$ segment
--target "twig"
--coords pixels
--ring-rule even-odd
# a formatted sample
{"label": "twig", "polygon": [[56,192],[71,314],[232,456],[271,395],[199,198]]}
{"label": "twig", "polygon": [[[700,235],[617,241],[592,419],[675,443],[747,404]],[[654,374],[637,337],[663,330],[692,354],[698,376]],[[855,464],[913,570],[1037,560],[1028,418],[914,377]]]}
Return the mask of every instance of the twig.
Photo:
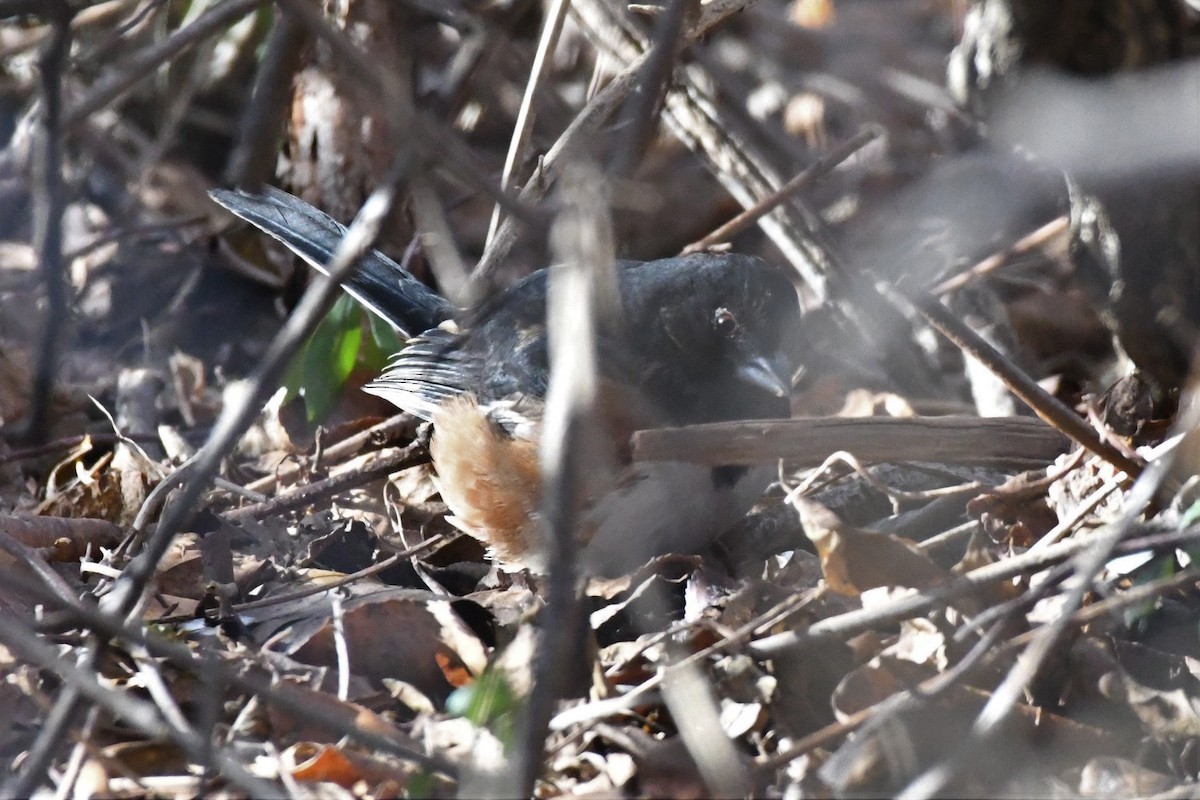
{"label": "twig", "polygon": [[1031,378],[947,310],[940,301],[928,294],[891,286],[893,293],[905,298],[934,327],[967,354],[977,360],[996,375],[1010,391],[1029,406],[1038,416],[1082,446],[1124,472],[1131,478],[1137,478],[1142,472],[1145,464],[1131,459],[1108,443],[1070,409],[1043,389]]}
{"label": "twig", "polygon": [[649,143],[651,134],[657,125],[668,86],[682,43],[681,34],[686,18],[698,16],[699,0],[669,0],[668,4],[659,16],[651,42],[645,47],[649,56],[640,76],[638,89],[626,103],[626,110],[618,125],[621,133],[607,171],[613,181],[621,181],[632,173]]}
{"label": "twig", "polygon": [[61,575],[52,569],[38,550],[17,539],[6,530],[4,525],[0,525],[0,548],[39,577],[49,590],[56,595],[59,600],[66,603],[76,602],[76,594]]}
{"label": "twig", "polygon": [[1014,597],[995,605],[989,606],[973,616],[955,630],[951,638],[953,642],[962,642],[979,630],[999,619],[1010,616],[1019,610],[1027,610],[1049,595],[1051,590],[1061,585],[1071,574],[1071,565],[1067,563],[1060,563],[1041,574],[1036,585]]}
{"label": "twig", "polygon": [[[974,592],[978,587],[1045,569],[1088,549],[1102,532],[1111,533],[1116,526],[1101,529],[1087,540],[1070,540],[1036,552],[1020,554],[973,570],[933,589],[900,598],[872,608],[851,611],[816,622],[803,631],[789,631],[760,639],[751,645],[752,653],[760,657],[771,657],[786,649],[819,647],[824,642],[842,640],[882,625],[894,624],[919,614],[923,614],[964,594]],[[1187,530],[1126,541],[1119,544],[1115,552],[1126,553],[1169,547],[1200,538],[1200,527]]]}
{"label": "twig", "polygon": [[88,753],[95,750],[89,744],[95,734],[100,718],[100,707],[93,705],[80,728],[76,742],[55,792],[54,800],[66,800],[74,795],[72,791]]}
{"label": "twig", "polygon": [[[720,640],[667,667],[622,696],[594,702],[568,709],[555,717],[551,723],[551,729],[556,731],[621,712],[635,706],[652,691],[661,685],[667,672],[694,664],[750,642],[763,628],[796,613],[819,597],[822,591],[816,589],[783,602],[751,620]],[[680,633],[696,623],[679,623],[677,629],[660,634],[666,639],[668,634]],[[652,637],[642,644],[647,647],[653,641]]]}
{"label": "twig", "polygon": [[[685,657],[675,668],[665,671],[662,686],[663,699],[673,720],[677,723],[680,737],[691,756],[708,791],[715,797],[743,797],[747,794],[748,777],[738,750],[722,728],[719,702],[715,694],[713,683],[695,660]],[[676,643],[668,641],[668,647],[677,651],[683,650]]]}
{"label": "twig", "polygon": [[[15,774],[11,774],[0,787],[0,797],[30,797],[45,775],[49,765],[66,738],[66,732],[73,727],[82,710],[82,700],[84,696],[78,686],[68,683],[58,695],[55,704],[42,722],[38,736],[28,750],[26,757]],[[87,676],[94,672],[102,643],[95,641],[95,646],[86,648],[77,655],[75,669]],[[65,666],[66,660],[60,659]]]}
{"label": "twig", "polygon": [[[340,461],[357,453],[370,444],[385,444],[396,438],[410,439],[415,433],[419,420],[406,413],[400,413],[376,425],[345,438],[326,448],[324,454],[326,462]],[[294,479],[300,475],[302,467],[295,463],[289,463],[278,469],[275,473],[248,484],[246,488],[253,492],[266,493],[274,489],[280,482]]]}
{"label": "twig", "polygon": [[[369,566],[330,581],[296,590],[272,595],[261,600],[256,600],[232,605],[231,610],[238,613],[280,605],[345,586],[384,571],[403,560],[410,558],[424,551],[433,549],[456,539],[462,534],[440,535],[435,535]],[[164,623],[176,621],[174,619],[159,620]]]}
{"label": "twig", "polygon": [[268,500],[227,512],[224,517],[235,523],[244,520],[259,519],[282,514],[313,504],[353,487],[362,485],[412,467],[429,462],[429,455],[422,444],[415,442],[406,447],[391,453],[375,455],[362,465],[342,472],[323,480],[288,491]]}
{"label": "twig", "polygon": [[103,686],[94,674],[71,664],[36,636],[8,617],[0,616],[0,639],[21,659],[55,674],[77,693],[104,707],[152,739],[170,739],[200,763],[212,763],[230,783],[252,796],[275,796],[277,787],[252,775],[224,749],[212,749],[211,759],[204,760],[210,750],[208,742],[188,727],[176,727],[165,722],[150,703]]}
{"label": "twig", "polygon": [[154,222],[149,222],[127,227],[111,227],[102,233],[98,234],[87,242],[64,254],[64,262],[69,263],[90,253],[106,245],[128,238],[138,237],[160,232],[175,232],[182,228],[193,227],[206,224],[208,220],[201,216],[190,216]]}
{"label": "twig", "polygon": [[[300,717],[328,728],[339,736],[345,736],[366,746],[387,752],[447,775],[453,774],[453,766],[445,759],[423,753],[416,743],[381,718],[361,720],[361,710],[349,704],[341,714],[322,704],[314,704],[301,689],[285,683],[277,685],[270,675],[257,673],[242,666],[232,667],[218,661],[198,658],[189,646],[150,632],[138,625],[116,620],[92,606],[77,602],[62,607],[63,612],[82,625],[107,637],[145,647],[152,655],[194,675],[208,671],[213,677]],[[38,584],[16,570],[4,570],[4,579],[20,588],[37,594],[50,604],[58,606],[57,600]]]}
{"label": "twig", "polygon": [[204,40],[219,33],[231,24],[263,4],[266,0],[226,0],[204,13],[190,25],[177,31],[165,39],[141,51],[120,69],[103,76],[82,100],[65,115],[64,126],[68,130],[74,128],[93,114],[115,101],[141,82],[155,75],[158,67]]}
{"label": "twig", "polygon": [[784,482],[784,488],[787,493],[784,500],[784,504],[791,504],[797,497],[809,495],[813,485],[825,472],[832,474],[834,465],[843,465],[865,483],[890,500],[894,514],[899,514],[903,504],[927,503],[935,499],[969,494],[973,496],[990,487],[977,481],[963,483],[920,491],[907,491],[889,485],[883,480],[870,473],[855,455],[846,451],[834,451],[824,461],[803,480],[793,487]]}
{"label": "twig", "polygon": [[596,286],[603,276],[611,277],[616,248],[602,178],[594,167],[578,164],[563,176],[564,210],[552,231],[552,246],[562,266],[551,273],[547,299],[547,326],[551,370],[540,445],[540,459],[544,485],[541,512],[545,527],[549,570],[533,687],[517,723],[515,745],[509,769],[494,796],[533,796],[534,784],[543,767],[547,733],[553,710],[564,689],[562,665],[571,659],[569,647],[579,631],[575,528],[578,523],[580,483],[598,455],[587,451],[597,398],[596,335],[598,297],[607,296],[612,288]]}
{"label": "twig", "polygon": [[949,544],[961,538],[969,537],[977,531],[982,530],[982,524],[977,520],[970,520],[916,543],[916,547],[922,551],[936,550]]}
{"label": "twig", "polygon": [[291,96],[292,78],[300,66],[306,31],[293,14],[281,11],[275,18],[275,23],[268,37],[256,75],[252,92],[239,122],[237,133],[224,173],[225,184],[247,188],[256,188],[273,176],[276,152],[282,125]]}
{"label": "twig", "polygon": [[20,438],[33,443],[43,443],[48,433],[50,405],[57,369],[61,338],[67,319],[66,280],[63,257],[63,215],[66,204],[65,188],[62,172],[62,85],[66,63],[70,51],[72,10],[66,0],[52,0],[41,11],[50,17],[52,31],[44,44],[39,59],[41,106],[35,143],[32,189],[34,242],[39,257],[39,272],[47,300],[38,341],[36,370],[31,391],[29,415],[24,423]]}
{"label": "twig", "polygon": [[778,189],[743,211],[701,239],[685,247],[680,254],[687,254],[705,251],[720,243],[727,242],[750,227],[766,214],[770,212],[796,192],[828,174],[870,142],[882,134],[882,129],[876,126],[870,126],[859,131],[855,136],[835,147],[815,162],[807,167]]}
{"label": "twig", "polygon": [[336,696],[339,701],[346,702],[348,697],[351,670],[349,648],[346,641],[343,608],[340,594],[337,590],[330,592],[329,596],[331,607],[332,633],[336,657],[337,673],[337,687]]}
{"label": "twig", "polygon": [[1069,215],[1063,215],[1049,222],[1023,237],[1008,248],[988,256],[972,267],[943,281],[931,289],[930,293],[939,297],[964,286],[996,270],[1017,256],[1038,248],[1070,229]]}
{"label": "twig", "polygon": [[[141,683],[152,701],[157,707],[162,718],[171,726],[181,730],[189,729],[190,724],[172,695],[158,665],[143,646],[137,645],[130,648],[130,653],[141,679]],[[210,761],[208,753],[204,753],[202,763],[207,765]]]}
{"label": "twig", "polygon": [[638,431],[632,436],[633,459],[649,461],[674,460],[713,465],[750,465],[783,459],[801,466],[818,466],[831,451],[850,451],[861,461],[928,461],[944,463],[979,463],[1025,461],[1046,462],[1064,452],[1069,440],[1040,421],[1026,417],[986,418],[960,416],[916,418],[797,418],[786,420],[710,423],[678,428]]}
{"label": "twig", "polygon": [[[1133,586],[1109,597],[1091,604],[1074,612],[1071,616],[1071,624],[1076,627],[1081,627],[1121,610],[1148,602],[1171,590],[1183,588],[1200,583],[1200,568],[1194,566],[1182,570],[1176,574],[1140,585]],[[997,656],[1009,652],[1017,650],[1032,643],[1038,634],[1039,630],[1032,630],[1016,636],[998,648]]]}
{"label": "twig", "polygon": [[0,453],[0,465],[20,461],[34,459],[58,453],[59,451],[75,449],[87,443],[91,445],[111,445],[127,439],[141,443],[157,441],[158,436],[121,436],[116,434],[100,432],[59,438],[40,445],[25,448],[15,449],[6,453]]}
{"label": "twig", "polygon": [[[36,443],[46,438],[49,419],[49,406],[54,383],[61,334],[66,316],[66,277],[63,273],[62,246],[63,241],[62,220],[66,202],[63,182],[61,157],[62,131],[61,107],[63,70],[69,56],[71,8],[65,0],[55,0],[42,12],[51,15],[52,32],[44,45],[40,59],[42,105],[34,159],[34,238],[39,257],[40,274],[48,297],[38,344],[38,362],[31,393],[29,414],[20,437]],[[5,782],[4,789],[12,789],[15,796],[30,795],[61,743],[59,734],[78,717],[77,690],[69,685],[60,696],[67,699],[57,709],[60,713],[47,720],[57,722],[56,728],[44,728],[31,747],[20,771]]]}
{"label": "twig", "polygon": [[[531,180],[520,190],[519,199],[523,203],[531,205],[543,199],[554,181],[559,163],[577,154],[635,88],[640,75],[650,57],[649,52],[644,52],[628,62],[624,69],[603,90],[596,94],[576,117],[541,160],[537,180]],[[472,274],[472,280],[485,283],[491,279],[516,242],[518,230],[516,220],[510,218],[503,221]],[[686,46],[702,37],[727,17],[751,4],[756,0],[715,0],[704,5],[700,19],[686,30],[681,47]]]}
{"label": "twig", "polygon": [[[554,0],[546,12],[541,35],[514,127],[514,131],[503,167],[500,184],[501,190],[508,190],[511,186],[514,172],[519,164],[523,163],[528,142],[535,118],[533,102],[559,38],[570,0]],[[501,210],[498,205],[493,211],[485,243],[485,252],[492,244],[502,219]]]}
{"label": "twig", "polygon": [[1055,543],[1073,530],[1107,498],[1122,485],[1123,481],[1115,477],[1109,479],[1105,484],[1077,507],[1067,519],[1065,519],[1031,545],[1030,551],[1040,550]]}
{"label": "twig", "polygon": [[[535,178],[527,182],[518,195],[522,203],[531,204],[541,201],[549,191],[556,176],[559,163],[563,158],[572,156],[582,149],[588,137],[592,136],[617,108],[632,89],[645,57],[631,64],[588,102],[539,162]],[[472,273],[472,280],[485,285],[490,281],[516,242],[518,231],[517,219],[504,219]]]}
{"label": "twig", "polygon": [[[1081,606],[1097,577],[1124,537],[1160,488],[1178,452],[1177,448],[1169,451],[1152,464],[1138,479],[1127,496],[1125,510],[1118,522],[1088,538],[1088,547],[1074,557],[1075,579],[1067,594],[1059,617],[1043,626],[991,696],[975,720],[968,740],[956,751],[912,780],[898,796],[910,800],[920,800],[940,793],[968,764],[975,753],[994,737],[1011,714],[1026,690],[1071,624],[1071,615]],[[1192,430],[1199,421],[1200,411],[1193,409],[1176,420],[1176,429]]]}
{"label": "twig", "polygon": [[416,226],[420,232],[422,246],[441,293],[455,305],[461,308],[472,306],[480,299],[472,294],[476,287],[470,280],[469,271],[455,243],[455,237],[435,188],[426,174],[413,179],[410,195],[411,205]]}

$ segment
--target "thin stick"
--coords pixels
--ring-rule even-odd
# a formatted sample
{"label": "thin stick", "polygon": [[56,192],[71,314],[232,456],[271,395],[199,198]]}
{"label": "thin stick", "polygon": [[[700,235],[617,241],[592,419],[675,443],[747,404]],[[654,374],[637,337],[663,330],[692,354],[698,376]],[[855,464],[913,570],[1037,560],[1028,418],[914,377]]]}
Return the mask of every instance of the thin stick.
{"label": "thin stick", "polygon": [[[397,438],[410,438],[415,432],[419,420],[406,413],[400,413],[376,425],[347,437],[326,448],[323,458],[326,463],[340,461],[354,455],[371,443],[385,444]],[[300,464],[290,463],[280,468],[273,474],[259,479],[245,486],[248,490],[259,493],[267,493],[275,489],[280,482],[291,480],[299,476],[301,469]]]}
{"label": "thin stick", "polygon": [[853,137],[837,146],[815,162],[807,167],[774,192],[743,211],[701,239],[688,245],[681,251],[682,255],[705,251],[717,244],[727,242],[750,227],[796,192],[828,174],[870,142],[882,134],[882,129],[877,126],[870,126],[862,129]]}
{"label": "thin stick", "polygon": [[103,686],[94,674],[70,663],[32,633],[26,630],[15,620],[0,616],[0,638],[22,660],[54,673],[75,692],[102,706],[152,739],[167,739],[174,742],[197,763],[211,764],[232,784],[252,796],[264,797],[277,795],[277,786],[252,775],[224,749],[210,748],[209,742],[189,727],[176,727],[164,721],[151,703]]}
{"label": "thin stick", "polygon": [[455,242],[454,232],[445,215],[444,209],[432,182],[426,174],[414,178],[409,195],[416,226],[420,232],[422,247],[443,296],[459,307],[470,307],[479,299],[471,294],[476,286],[469,281],[470,273]]}
{"label": "thin stick", "polygon": [[969,269],[963,272],[946,279],[931,289],[931,294],[939,297],[964,286],[994,271],[1007,263],[1013,258],[1041,247],[1069,229],[1069,216],[1064,215],[1054,219],[1025,236],[1006,249],[988,256]]}
{"label": "thin stick", "polygon": [[[63,235],[62,225],[66,202],[61,160],[62,127],[61,110],[63,72],[70,50],[70,25],[72,10],[64,0],[49,3],[52,30],[39,58],[42,89],[42,104],[34,165],[34,237],[39,256],[40,273],[48,296],[38,344],[38,362],[31,393],[30,412],[21,432],[27,441],[42,442],[46,437],[49,420],[49,409],[66,309],[66,289],[62,255]],[[79,689],[67,684],[60,695],[61,700],[50,715],[17,774],[5,782],[4,789],[12,789],[10,796],[29,796],[44,774],[62,741],[61,734],[73,724],[80,714]]]}
{"label": "thin stick", "polygon": [[962,416],[914,418],[797,418],[786,420],[722,422],[635,432],[632,438],[633,459],[644,461],[676,460],[711,465],[751,465],[783,459],[801,466],[818,466],[831,451],[850,451],[861,461],[928,461],[945,463],[1042,462],[1053,459],[1066,450],[1069,440],[1041,421],[1026,417],[985,418]]}
{"label": "thin stick", "polygon": [[649,143],[653,124],[659,121],[665,95],[680,49],[681,33],[686,17],[695,15],[699,6],[698,0],[671,0],[660,15],[652,39],[646,50],[650,55],[639,78],[640,88],[626,103],[626,111],[617,126],[623,131],[609,165],[608,173],[612,180],[619,181],[628,177],[632,173]]}
{"label": "thin stick", "polygon": [[353,469],[348,469],[325,480],[303,486],[265,501],[233,510],[224,515],[233,523],[241,520],[258,519],[285,513],[310,505],[346,490],[428,462],[430,456],[421,444],[414,442],[408,446],[392,453],[373,456],[366,464]]}
{"label": "thin stick", "polygon": [[107,73],[78,104],[67,113],[64,120],[64,127],[71,130],[96,112],[106,107],[145,80],[157,74],[158,67],[204,40],[219,33],[231,24],[262,5],[265,0],[226,0],[204,13],[191,24],[178,30],[166,39],[139,52],[120,71]]}
{"label": "thin stick", "polygon": [[563,265],[551,273],[547,299],[547,324],[551,370],[539,456],[545,486],[540,511],[544,521],[549,569],[539,645],[534,670],[535,684],[516,725],[516,743],[503,782],[492,788],[496,797],[533,795],[534,784],[543,767],[547,734],[551,716],[564,688],[562,664],[570,660],[568,648],[580,628],[580,616],[577,612],[576,537],[581,479],[595,455],[586,450],[596,402],[596,346],[597,284],[604,275],[610,275],[615,253],[612,226],[602,180],[597,168],[579,163],[565,173],[562,187],[564,208],[551,233],[554,252]]}
{"label": "thin stick", "polygon": [[1133,478],[1139,477],[1144,468],[1144,464],[1125,455],[1102,438],[1070,409],[1043,389],[1028,375],[946,309],[939,300],[923,292],[908,291],[891,285],[892,292],[903,297],[919,311],[930,324],[966,353],[977,360],[996,375],[1010,391],[1029,406],[1035,414],[1079,444]]}
{"label": "thin stick", "polygon": [[45,441],[49,422],[49,405],[54,385],[67,304],[63,254],[63,216],[66,204],[65,188],[62,172],[62,80],[71,44],[71,9],[65,1],[50,2],[45,12],[51,16],[51,34],[44,44],[39,59],[42,106],[38,121],[33,180],[33,206],[34,240],[39,260],[39,274],[46,294],[47,306],[43,313],[38,343],[37,365],[31,393],[29,415],[24,424],[21,437],[32,444]]}
{"label": "thin stick", "polygon": [[291,95],[292,79],[299,68],[307,32],[292,13],[283,12],[277,14],[255,77],[253,90],[239,121],[235,142],[225,168],[224,176],[226,184],[254,189],[273,176],[280,131]]}
{"label": "thin stick", "polygon": [[[500,183],[501,190],[509,190],[516,166],[524,161],[530,134],[536,117],[533,107],[533,102],[559,38],[570,0],[554,0],[548,10],[529,77],[515,123],[513,136],[506,156]],[[493,211],[484,247],[485,251],[491,247],[502,219],[501,209],[498,204]]]}
{"label": "thin stick", "polygon": [[[905,596],[873,608],[855,610],[824,619],[801,631],[788,631],[763,638],[750,645],[751,654],[761,658],[771,658],[790,648],[814,648],[830,641],[840,641],[879,626],[897,623],[950,602],[963,594],[974,592],[981,586],[1000,581],[1006,581],[1024,574],[1040,571],[1077,555],[1093,545],[1094,538],[1083,540],[1069,540],[1040,551],[1023,553],[996,563],[979,567],[943,585],[912,595]],[[1168,547],[1200,538],[1200,527],[1188,530],[1123,542],[1115,549],[1116,553],[1140,552],[1147,549]],[[1095,535],[1111,532],[1111,527],[1101,529]]]}
{"label": "thin stick", "polygon": [[[572,156],[582,148],[587,138],[596,132],[634,89],[650,54],[645,52],[631,60],[618,76],[596,95],[575,118],[545,155],[539,168],[539,180],[532,180],[522,188],[518,198],[525,204],[532,205],[544,198],[555,178],[558,163],[565,157]],[[490,280],[517,240],[517,220],[510,218],[503,221],[472,274],[473,281],[484,282]],[[705,35],[713,27],[732,14],[751,4],[756,0],[713,0],[703,6],[699,21],[688,27],[682,43],[685,47]]]}
{"label": "thin stick", "polygon": [[[314,595],[331,591],[373,575],[383,572],[402,561],[455,540],[460,536],[465,534],[455,533],[447,535],[438,534],[353,573],[346,574],[331,581],[312,585],[292,591],[280,593],[263,599],[232,604],[231,611],[238,613],[285,604]],[[157,621],[161,624],[175,622],[174,618]]]}

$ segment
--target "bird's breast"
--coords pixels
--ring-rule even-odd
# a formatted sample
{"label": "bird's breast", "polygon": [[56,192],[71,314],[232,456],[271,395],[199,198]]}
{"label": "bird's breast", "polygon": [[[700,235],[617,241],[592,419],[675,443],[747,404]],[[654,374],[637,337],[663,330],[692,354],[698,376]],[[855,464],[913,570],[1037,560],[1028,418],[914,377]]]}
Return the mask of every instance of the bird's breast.
{"label": "bird's breast", "polygon": [[[724,468],[677,462],[628,462],[623,451],[596,454],[581,479],[576,525],[584,573],[610,576],[631,572],[658,554],[699,552],[743,516],[760,496],[774,475],[772,467]],[[485,543],[505,566],[542,572],[546,568],[539,510],[542,488],[537,438],[541,424],[536,420],[514,427],[508,419],[502,425],[470,394],[444,401],[433,418],[434,432],[430,446],[440,490],[456,526]],[[624,414],[618,416],[622,436],[633,419]]]}

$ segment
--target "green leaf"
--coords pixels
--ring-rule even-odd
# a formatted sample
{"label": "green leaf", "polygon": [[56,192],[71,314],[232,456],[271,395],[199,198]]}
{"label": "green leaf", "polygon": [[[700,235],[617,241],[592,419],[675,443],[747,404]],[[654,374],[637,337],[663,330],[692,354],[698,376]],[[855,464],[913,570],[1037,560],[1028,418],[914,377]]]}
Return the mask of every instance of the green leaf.
{"label": "green leaf", "polygon": [[448,713],[465,718],[477,726],[487,728],[506,746],[511,745],[519,699],[505,676],[500,672],[489,668],[471,683],[454,691],[447,700],[446,709]]}
{"label": "green leaf", "polygon": [[408,782],[403,789],[405,797],[416,798],[425,798],[434,796],[435,783],[432,774],[427,771],[421,771],[411,776]]}
{"label": "green leaf", "polygon": [[[1178,564],[1174,550],[1159,554],[1129,575],[1133,586],[1139,586],[1172,576],[1176,573]],[[1148,624],[1150,618],[1158,608],[1157,598],[1151,598],[1144,602],[1124,609],[1122,613],[1125,624],[1130,627],[1140,627]]]}
{"label": "green leaf", "polygon": [[285,380],[288,400],[298,395],[304,398],[307,417],[310,423],[318,423],[328,417],[335,407],[347,380],[357,364],[362,347],[362,309],[348,296],[343,294],[334,305],[289,367]]}
{"label": "green leaf", "polygon": [[1178,526],[1180,530],[1187,528],[1200,521],[1200,498],[1194,502],[1181,514]]}
{"label": "green leaf", "polygon": [[368,326],[370,335],[364,338],[361,354],[361,362],[367,368],[373,371],[382,371],[388,364],[392,356],[403,348],[404,341],[394,328],[373,314],[367,314]]}

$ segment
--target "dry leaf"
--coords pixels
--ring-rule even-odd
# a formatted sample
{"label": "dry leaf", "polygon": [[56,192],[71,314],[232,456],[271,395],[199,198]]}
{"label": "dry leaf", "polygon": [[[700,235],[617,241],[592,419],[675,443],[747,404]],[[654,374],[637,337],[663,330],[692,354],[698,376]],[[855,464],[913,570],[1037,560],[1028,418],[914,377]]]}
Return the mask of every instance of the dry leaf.
{"label": "dry leaf", "polygon": [[417,770],[411,763],[406,769],[404,760],[395,759],[387,760],[333,745],[301,741],[281,753],[281,759],[286,768],[296,780],[310,782],[332,782],[349,789],[361,780],[373,786],[386,781],[398,783],[402,788]]}
{"label": "dry leaf", "polygon": [[98,552],[98,548],[116,546],[123,534],[117,525],[102,519],[66,518],[47,516],[0,516],[0,532],[30,547],[49,551],[52,555],[51,560],[64,561],[77,561],[91,548],[93,552]]}
{"label": "dry leaf", "polygon": [[793,24],[806,29],[820,29],[832,25],[835,20],[835,9],[833,0],[793,0],[789,13],[789,17]]}
{"label": "dry leaf", "polygon": [[844,523],[828,508],[811,500],[797,497],[791,501],[800,516],[805,533],[817,549],[826,583],[830,590],[847,596],[856,596],[869,589],[895,586],[924,589],[947,582],[953,576],[926,556],[912,543],[898,537],[857,528]]}
{"label": "dry leaf", "polygon": [[1163,793],[1175,785],[1175,779],[1168,775],[1149,769],[1134,762],[1120,757],[1101,757],[1090,760],[1080,774],[1078,793],[1086,798],[1144,797]]}

